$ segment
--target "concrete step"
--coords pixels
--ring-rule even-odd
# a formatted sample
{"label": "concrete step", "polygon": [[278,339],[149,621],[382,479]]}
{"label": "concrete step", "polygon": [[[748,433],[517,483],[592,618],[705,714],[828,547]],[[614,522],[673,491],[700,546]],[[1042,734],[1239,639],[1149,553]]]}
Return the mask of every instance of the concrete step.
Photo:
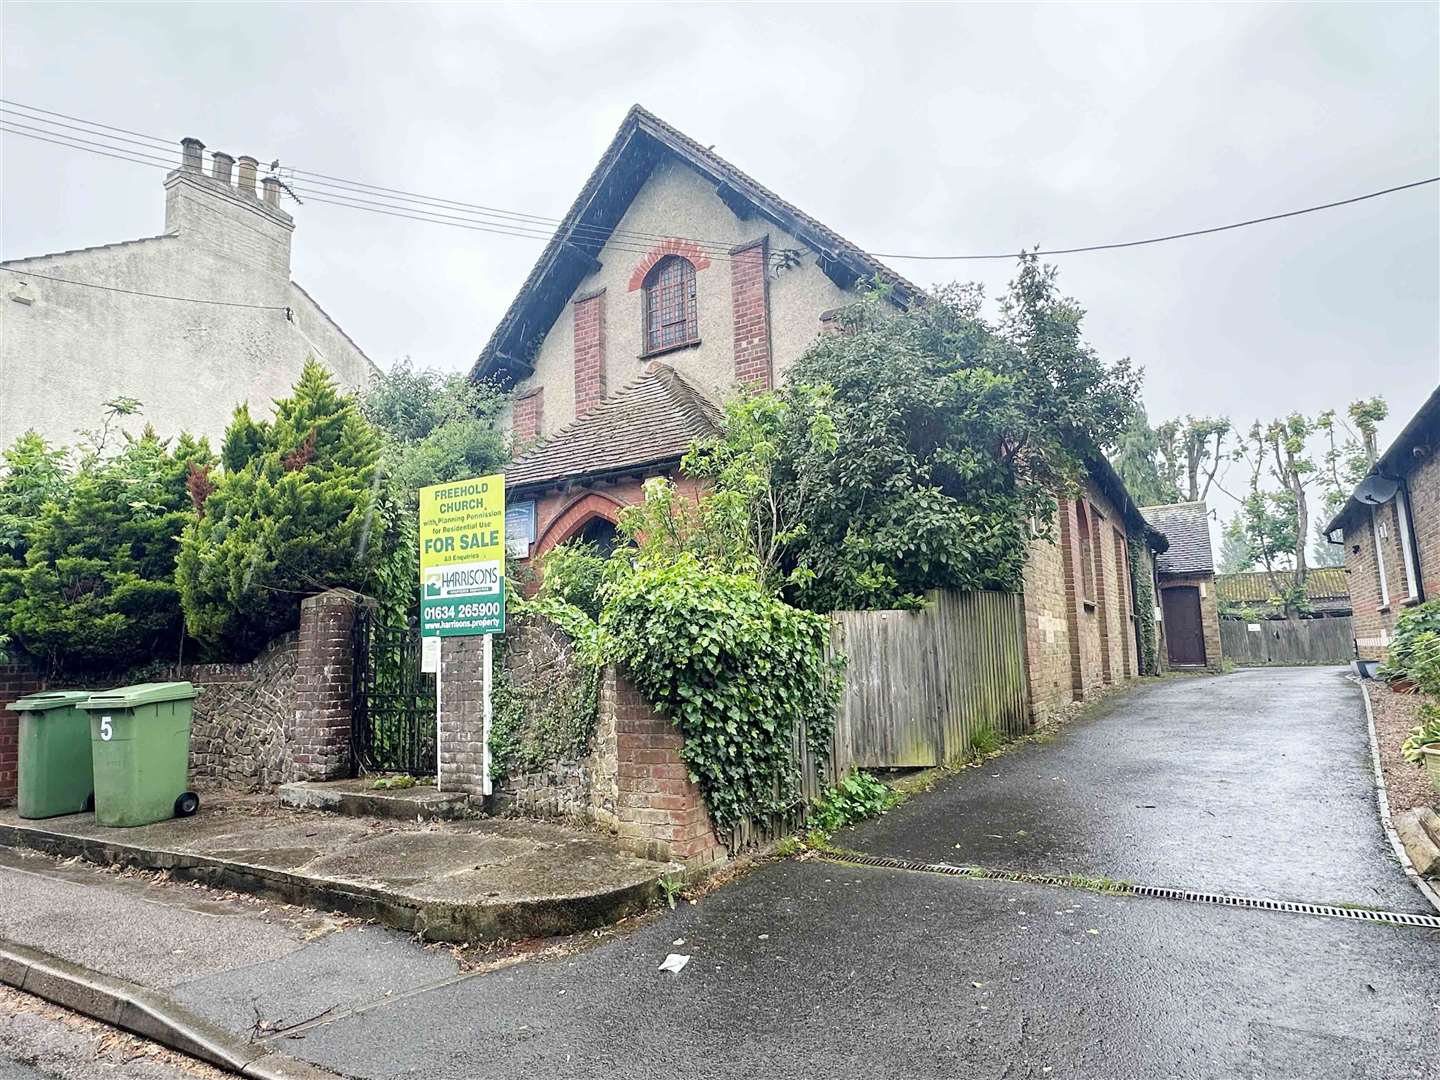
{"label": "concrete step", "polygon": [[418,785],[408,788],[374,788],[375,778],[359,778],[338,781],[289,783],[281,786],[278,792],[280,806],[292,809],[325,811],[349,816],[411,821],[424,821],[461,818],[469,813],[466,794],[458,792],[441,792],[431,785]]}
{"label": "concrete step", "polygon": [[373,920],[435,941],[470,942],[552,936],[603,926],[645,909],[658,893],[657,880],[670,868],[623,853],[612,838],[544,823],[497,819],[418,823],[330,814],[295,814],[266,803],[205,799],[197,815],[131,828],[105,828],[90,813],[39,820],[21,819],[13,809],[0,810],[0,845],[97,863],[167,871],[171,877]]}
{"label": "concrete step", "polygon": [[1434,817],[1434,811],[1423,808],[1403,812],[1394,817],[1394,827],[1416,871],[1423,876],[1440,876],[1440,845],[1426,826],[1425,814]]}

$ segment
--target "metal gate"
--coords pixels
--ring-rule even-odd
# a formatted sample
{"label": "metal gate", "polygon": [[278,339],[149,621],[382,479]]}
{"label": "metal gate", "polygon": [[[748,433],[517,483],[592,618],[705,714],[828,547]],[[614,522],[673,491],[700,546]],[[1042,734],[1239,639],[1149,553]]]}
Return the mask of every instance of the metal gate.
{"label": "metal gate", "polygon": [[435,675],[420,672],[421,636],[417,625],[398,627],[384,625],[370,607],[360,606],[354,623],[353,700],[351,739],[351,759],[353,772],[397,772],[420,776],[436,775],[436,712]]}

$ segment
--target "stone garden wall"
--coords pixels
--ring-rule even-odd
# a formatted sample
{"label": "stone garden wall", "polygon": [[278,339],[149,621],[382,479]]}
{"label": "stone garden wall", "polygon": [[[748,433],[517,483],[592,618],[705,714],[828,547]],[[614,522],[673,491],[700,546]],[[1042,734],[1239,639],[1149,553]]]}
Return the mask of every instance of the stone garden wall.
{"label": "stone garden wall", "polygon": [[176,668],[173,678],[190,681],[202,690],[194,705],[190,765],[193,778],[243,787],[253,791],[268,791],[293,776],[293,759],[286,741],[286,719],[294,714],[297,699],[296,674],[299,657],[299,633],[291,633],[273,642],[262,654],[248,664],[196,664]]}

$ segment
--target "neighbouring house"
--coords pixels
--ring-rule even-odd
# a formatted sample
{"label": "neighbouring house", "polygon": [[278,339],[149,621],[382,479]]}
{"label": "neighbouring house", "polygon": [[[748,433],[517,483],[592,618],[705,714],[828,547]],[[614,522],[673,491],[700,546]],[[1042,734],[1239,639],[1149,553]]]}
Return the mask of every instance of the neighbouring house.
{"label": "neighbouring house", "polygon": [[[924,295],[917,287],[686,135],[637,106],[633,108],[474,365],[473,375],[513,385],[512,430],[523,450],[506,472],[509,538],[515,557],[530,560],[573,538],[611,545],[620,510],[641,499],[644,479],[667,475],[688,486],[677,465],[694,439],[714,432],[724,401],[748,387],[770,388],[869,284],[885,283],[889,300],[900,307]],[[1057,543],[1036,542],[1025,580],[1032,710],[1041,715],[1142,671],[1137,601],[1136,575],[1151,582],[1150,553],[1165,542],[1146,522],[1109,464],[1096,454],[1082,497],[1063,500],[1054,527]],[[1142,565],[1132,570],[1131,539],[1137,537]]]}
{"label": "neighbouring house", "polygon": [[1168,540],[1168,549],[1156,559],[1162,646],[1168,667],[1219,669],[1222,657],[1218,606],[1208,509],[1203,501],[1144,507],[1140,512]]}
{"label": "neighbouring house", "polygon": [[362,388],[376,369],[363,351],[290,276],[293,217],[280,207],[281,183],[272,176],[257,182],[257,161],[215,151],[208,174],[203,167],[203,143],[185,138],[179,167],[165,175],[165,223],[162,235],[0,262],[0,447],[32,428],[56,443],[73,442],[77,430],[99,427],[102,403],[121,396],[140,400],[144,413],[129,426],[150,422],[166,438],[184,430],[209,437],[216,447],[235,406],[247,401],[257,419],[271,414],[273,400],[287,395],[309,354],[323,362],[345,388]]}
{"label": "neighbouring house", "polygon": [[1399,611],[1440,595],[1440,387],[1436,388],[1324,529],[1328,540],[1344,545],[1356,647],[1361,659],[1385,659]]}
{"label": "neighbouring house", "polygon": [[[1269,573],[1264,570],[1215,575],[1215,586],[1221,617],[1249,618],[1253,616],[1264,619],[1285,618],[1285,612]],[[1348,577],[1344,567],[1321,567],[1308,570],[1305,583],[1305,593],[1309,616],[1335,618],[1349,616],[1352,610],[1348,587]],[[1278,571],[1279,580],[1283,583],[1290,581],[1291,571]]]}

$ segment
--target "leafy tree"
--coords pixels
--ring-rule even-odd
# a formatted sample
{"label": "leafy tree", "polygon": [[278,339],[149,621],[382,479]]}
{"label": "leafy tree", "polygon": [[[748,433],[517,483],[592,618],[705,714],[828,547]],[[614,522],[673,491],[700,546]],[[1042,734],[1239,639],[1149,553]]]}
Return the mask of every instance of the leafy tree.
{"label": "leafy tree", "polygon": [[363,589],[376,557],[371,535],[379,440],[352,397],[341,395],[327,371],[313,358],[307,361],[291,397],[276,402],[276,418],[268,425],[254,425],[245,409],[239,409],[226,439],[227,450],[243,445],[251,448],[230,458],[241,467],[224,471],[183,535],[176,573],[187,627],[192,636],[214,655],[251,656],[276,635],[297,625],[299,602],[304,596],[339,586]]}
{"label": "leafy tree", "polygon": [[1256,560],[1247,532],[1245,515],[1237,512],[1227,523],[1222,530],[1218,568],[1219,572],[1225,574],[1243,573],[1254,568]]}
{"label": "leafy tree", "polygon": [[1162,469],[1162,434],[1150,426],[1144,407],[1137,403],[1130,422],[1120,436],[1111,459],[1113,466],[1137,504],[1144,506],[1167,504],[1179,501],[1180,493],[1166,467]]}
{"label": "leafy tree", "polygon": [[929,588],[1018,588],[1033,519],[1037,535],[1048,535],[1056,494],[1078,482],[1086,456],[1114,443],[1129,422],[1140,376],[1125,362],[1107,368],[1080,337],[1080,307],[1059,295],[1053,270],[1026,256],[993,327],[982,318],[979,287],[951,286],[935,291],[927,302],[897,315],[875,295],[844,314],[843,332],[820,338],[797,363],[778,402],[771,399],[727,420],[724,445],[692,456],[692,463],[723,492],[739,492],[751,549],[766,567],[778,565],[787,598],[813,610],[914,606]]}
{"label": "leafy tree", "polygon": [[1174,491],[1174,500],[1193,502],[1203,501],[1224,465],[1229,459],[1222,451],[1226,439],[1231,433],[1230,421],[1224,418],[1187,416],[1163,423],[1156,431],[1162,479],[1167,491]]}
{"label": "leafy tree", "polygon": [[26,436],[21,440],[34,471],[44,476],[47,493],[35,518],[23,564],[0,569],[0,629],[53,673],[110,674],[180,652],[182,628],[174,574],[178,535],[189,517],[190,503],[185,480],[193,466],[205,467],[214,461],[207,442],[182,435],[171,450],[148,426],[139,437],[125,436],[125,446],[112,456],[101,456],[106,440],[95,440],[74,476],[62,482],[54,476],[54,453]]}
{"label": "leafy tree", "polygon": [[388,373],[377,376],[362,399],[361,408],[382,438],[377,509],[382,555],[371,577],[371,589],[390,621],[403,621],[418,604],[418,490],[422,487],[501,471],[510,456],[501,421],[508,398],[491,384],[477,384],[464,375],[414,368],[408,359],[399,360]]}

